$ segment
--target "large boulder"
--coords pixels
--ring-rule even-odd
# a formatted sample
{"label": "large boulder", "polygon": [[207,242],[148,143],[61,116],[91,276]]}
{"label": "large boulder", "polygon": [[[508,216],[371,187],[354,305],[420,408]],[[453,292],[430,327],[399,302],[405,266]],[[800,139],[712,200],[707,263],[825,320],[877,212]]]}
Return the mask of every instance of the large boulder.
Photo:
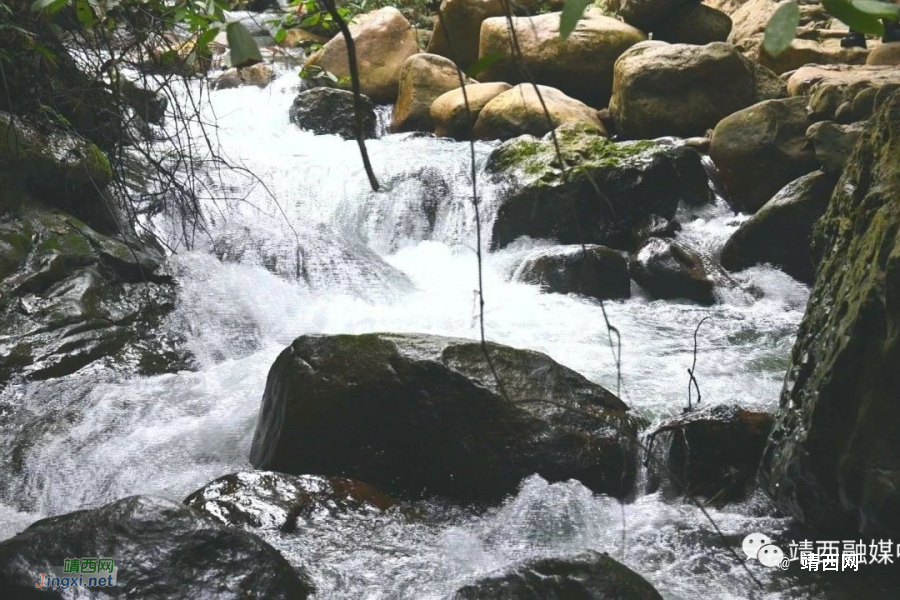
{"label": "large boulder", "polygon": [[[356,104],[353,93],[349,91],[325,87],[320,87],[300,92],[295,98],[289,112],[290,120],[299,127],[320,135],[333,134],[348,139],[355,139]],[[377,120],[374,107],[369,97],[361,96],[361,108],[360,115],[364,139],[376,136]]]}
{"label": "large boulder", "polygon": [[530,254],[516,272],[516,279],[523,282],[537,284],[549,292],[566,294],[573,293],[600,299],[617,299],[630,297],[630,280],[627,261],[619,252],[601,245],[568,246],[537,250]]}
{"label": "large boulder", "polygon": [[482,108],[474,127],[473,134],[476,139],[506,139],[525,134],[540,136],[563,124],[586,124],[605,134],[605,130],[596,110],[556,89],[545,86],[538,86],[539,94],[531,84],[520,84],[496,96]]}
{"label": "large boulder", "polygon": [[650,437],[656,461],[651,460],[648,466],[651,482],[658,477],[665,482],[664,490],[679,495],[689,494],[706,498],[711,503],[723,503],[744,498],[755,480],[760,460],[773,423],[772,414],[747,410],[735,405],[720,405],[690,413],[663,423]]}
{"label": "large boulder", "polygon": [[616,396],[540,353],[491,344],[485,346],[502,387],[497,385],[479,342],[415,334],[368,334],[364,335],[309,335],[300,337],[281,353],[270,370],[250,457],[254,467],[290,473],[316,473],[357,478],[404,496],[439,495],[462,501],[495,501],[515,490],[522,479],[535,472],[552,482],[574,478],[596,491],[621,497],[631,489],[635,473],[635,438],[639,422]]}
{"label": "large boulder", "polygon": [[633,46],[616,61],[612,97],[609,108],[619,133],[629,138],[653,138],[665,136],[685,137],[703,135],[723,118],[754,103],[757,97],[757,76],[753,67],[729,44],[717,42],[701,46],[650,41]]}
{"label": "large boulder", "polygon": [[618,0],[618,15],[627,23],[644,31],[655,31],[658,25],[665,23],[671,16],[687,5],[692,4],[692,0]]}
{"label": "large boulder", "polygon": [[[568,95],[596,107],[602,107],[608,103],[612,89],[614,65],[619,56],[629,48],[647,38],[641,31],[613,18],[605,16],[600,9],[587,9],[571,36],[564,41],[559,34],[560,13],[550,13],[533,17],[515,17],[513,21],[522,63],[537,83],[556,88]],[[503,17],[486,19],[481,28],[480,57],[499,57],[477,76],[482,81],[504,81],[516,84],[528,81],[524,75],[518,57],[512,52],[507,19]]]}
{"label": "large boulder", "polygon": [[[444,26],[437,20],[426,52],[436,54],[455,60],[463,67],[468,67],[478,59],[480,32],[483,21],[490,17],[497,17],[505,14],[502,0],[443,0],[439,6]],[[450,35],[449,40],[445,32],[445,26]]]}
{"label": "large boulder", "polygon": [[841,39],[837,37],[827,37],[820,39],[794,39],[788,47],[776,57],[771,56],[760,46],[755,57],[759,63],[780,74],[795,70],[807,64],[824,65],[836,64],[849,65],[861,65],[866,63],[869,50],[857,47],[845,48],[841,46]]}
{"label": "large boulder", "polygon": [[672,240],[661,238],[650,238],[632,255],[629,266],[632,278],[655,299],[688,299],[704,305],[711,305],[716,302],[715,289],[718,283],[728,281],[709,260],[704,258],[696,251]]}
{"label": "large boulder", "polygon": [[721,265],[730,271],[738,271],[754,265],[768,263],[780,268],[793,277],[806,283],[812,283],[815,273],[815,265],[810,249],[811,237],[814,224],[824,213],[838,177],[821,171],[816,171],[789,183],[732,234],[721,251]]}
{"label": "large boulder", "polygon": [[825,171],[838,175],[842,172],[865,128],[865,121],[846,125],[837,124],[831,121],[822,121],[812,125],[807,131],[808,142],[812,145],[816,159],[822,166]]}
{"label": "large boulder", "polygon": [[896,425],[900,418],[897,391],[900,387],[900,260],[900,121],[900,93],[895,93],[869,124],[846,167],[825,214],[815,227],[813,252],[822,259],[794,347],[774,428],[765,452],[761,469],[773,498],[787,512],[811,528],[846,529],[850,535],[895,538],[900,535],[900,450]]}
{"label": "large boulder", "polygon": [[[355,45],[361,91],[378,103],[392,103],[397,97],[401,67],[406,59],[419,51],[415,30],[396,8],[385,7],[358,17],[349,26]],[[307,66],[316,66],[335,75],[344,87],[350,88],[350,73],[347,47],[343,35],[336,35],[306,61]]]}
{"label": "large boulder", "polygon": [[682,43],[698,45],[703,45],[714,42],[724,42],[728,37],[732,27],[731,18],[726,14],[707,5],[693,2],[687,2],[667,18],[655,26],[653,33],[654,39],[674,43]]}
{"label": "large boulder", "polygon": [[[432,54],[416,54],[406,59],[401,68],[398,96],[392,115],[391,128],[392,132],[419,131],[432,131],[434,124],[430,112],[431,104],[443,94],[460,87],[459,75],[455,64],[447,58]],[[473,83],[470,79],[463,74],[464,82]]]}
{"label": "large boulder", "polygon": [[866,65],[875,66],[900,66],[900,42],[892,42],[888,43],[884,43],[872,49],[866,59]]}
{"label": "large boulder", "polygon": [[378,514],[394,505],[395,501],[370,485],[350,479],[312,475],[293,475],[264,471],[243,471],[218,478],[189,495],[184,501],[186,505],[224,524],[254,529],[278,530],[284,532],[301,530],[303,523],[336,517],[349,513]]}
{"label": "large boulder", "polygon": [[530,560],[507,570],[488,575],[459,589],[449,600],[572,600],[576,599],[617,600],[661,600],[661,596],[652,585],[641,576],[604,553],[587,551],[573,556]]}
{"label": "large boulder", "polygon": [[[37,521],[20,534],[0,544],[0,594],[5,598],[72,598],[79,589],[78,597],[101,598],[124,596],[149,599],[198,598],[246,599],[250,598],[295,600],[308,598],[314,590],[306,575],[293,567],[274,549],[254,534],[224,525],[180,503],[147,496],[133,496],[94,509],[82,510]],[[34,590],[43,573],[69,577],[62,569],[70,558],[95,557],[111,559],[115,574],[115,595],[107,588],[74,588],[72,592],[59,588],[38,593]]]}
{"label": "large boulder", "polygon": [[430,115],[434,125],[434,133],[439,136],[465,140],[471,137],[473,128],[483,108],[498,95],[511,89],[512,85],[502,82],[476,83],[465,86],[465,95],[462,88],[457,88],[441,95],[433,102],[430,108]]}
{"label": "large boulder", "polygon": [[652,214],[671,220],[680,201],[693,205],[702,204],[710,200],[708,179],[699,154],[691,148],[650,141],[614,143],[581,127],[562,127],[555,131],[566,168],[561,169],[553,141],[549,135],[540,140],[526,137],[510,141],[496,149],[489,160],[489,170],[512,177],[512,186],[504,193],[492,230],[492,247],[500,249],[522,236],[555,240],[563,244],[597,243],[623,249],[630,249],[633,228]]}
{"label": "large boulder", "polygon": [[716,166],[733,205],[740,210],[751,213],[756,212],[777,192],[788,183],[818,167],[814,151],[807,143],[806,132],[811,124],[806,111],[807,98],[796,97],[787,99],[765,101],[734,113],[720,121],[716,126],[712,136],[709,154]]}

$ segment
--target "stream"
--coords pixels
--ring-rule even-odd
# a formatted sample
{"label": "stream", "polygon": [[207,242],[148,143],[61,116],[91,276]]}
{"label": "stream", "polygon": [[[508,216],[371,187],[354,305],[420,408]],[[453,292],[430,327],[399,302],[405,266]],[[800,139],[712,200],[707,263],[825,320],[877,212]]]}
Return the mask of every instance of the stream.
{"label": "stream", "polygon": [[[171,262],[179,287],[179,303],[167,326],[185,335],[198,369],[153,377],[126,377],[91,366],[64,378],[9,387],[0,394],[0,404],[19,406],[29,416],[25,433],[17,433],[1,418],[0,540],[13,535],[38,518],[102,504],[132,494],[156,494],[179,500],[219,475],[249,468],[248,454],[268,369],[279,352],[301,333],[417,332],[478,338],[477,269],[468,144],[410,134],[386,135],[367,144],[382,191],[370,191],[355,142],[304,132],[287,120],[298,81],[295,68],[280,67],[278,79],[265,89],[250,87],[212,92],[204,113],[219,125],[212,135],[222,154],[241,169],[209,169],[202,192],[208,230],[193,232],[189,248],[179,222],[161,215],[149,223],[175,251]],[[754,598],[754,585],[696,507],[641,492],[624,506],[573,481],[550,484],[534,475],[500,506],[486,510],[451,506],[437,501],[417,503],[416,518],[403,511],[316,520],[300,534],[266,533],[269,542],[313,574],[320,599],[439,599],[487,572],[527,559],[592,549],[605,551],[646,577],[668,600]],[[736,403],[751,409],[774,411],[809,289],[774,268],[756,267],[735,275],[740,286],[722,292],[715,307],[649,299],[634,283],[632,299],[606,302],[610,321],[622,333],[621,398],[653,423],[680,414],[685,406],[696,324],[707,316],[698,336],[696,373],[704,405]],[[518,265],[548,242],[522,239],[505,250],[484,254],[485,331],[489,340],[542,352],[615,392],[616,369],[599,303],[581,296],[547,294],[514,279]],[[732,546],[757,530],[778,540],[790,523],[775,514],[767,499],[759,493],[742,504],[708,510]],[[719,197],[714,206],[680,211],[680,241],[715,253],[741,221]],[[766,587],[766,598],[821,598],[820,581],[803,580],[756,564],[748,566]],[[488,245],[501,186],[484,173],[484,162],[496,143],[475,145],[485,249]]]}

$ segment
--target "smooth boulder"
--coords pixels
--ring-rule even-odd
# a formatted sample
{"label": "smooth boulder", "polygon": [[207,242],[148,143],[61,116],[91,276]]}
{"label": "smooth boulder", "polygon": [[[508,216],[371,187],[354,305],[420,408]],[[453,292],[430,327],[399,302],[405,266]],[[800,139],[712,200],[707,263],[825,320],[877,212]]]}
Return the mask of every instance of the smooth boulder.
{"label": "smooth boulder", "polygon": [[[318,135],[334,134],[347,139],[355,139],[356,105],[354,95],[349,91],[325,87],[320,87],[301,92],[297,95],[289,111],[290,119],[294,124],[303,129],[309,130]],[[368,97],[361,96],[360,116],[362,128],[363,138],[371,138],[376,136],[377,119],[374,106]]]}
{"label": "smooth boulder", "polygon": [[653,33],[653,39],[673,43],[680,43],[698,45],[703,45],[714,42],[723,42],[727,40],[732,27],[732,20],[728,15],[705,4],[690,2],[679,8],[667,18],[655,26]]}
{"label": "smooth boulder", "polygon": [[700,46],[652,41],[639,44],[626,51],[616,62],[612,97],[609,108],[620,134],[633,139],[672,136],[686,137],[703,135],[725,117],[754,103],[756,96],[756,75],[753,68],[731,45],[719,42]]}
{"label": "smooth boulder", "polygon": [[434,127],[434,134],[440,137],[449,137],[460,140],[471,139],[472,131],[483,108],[498,95],[511,89],[512,85],[502,82],[493,83],[476,83],[465,86],[465,94],[462,88],[457,88],[441,95],[433,102],[430,108],[430,114]]}
{"label": "smooth boulder", "polygon": [[[484,19],[504,15],[502,0],[442,0],[439,10],[442,16],[443,26],[440,21],[436,21],[431,38],[427,47],[427,52],[440,55],[455,61],[465,68],[478,60],[480,32]],[[445,32],[445,28],[449,34],[449,39]]]}
{"label": "smooth boulder", "polygon": [[812,125],[807,131],[807,140],[812,147],[816,160],[822,165],[823,169],[836,175],[840,175],[844,168],[865,128],[865,122],[861,122],[844,125],[838,124],[831,121],[822,121]]}
{"label": "smooth boulder", "polygon": [[594,109],[556,89],[545,86],[538,86],[537,92],[532,84],[520,84],[496,96],[481,109],[472,133],[476,139],[492,140],[497,139],[507,139],[525,134],[540,136],[563,124],[586,124],[605,134],[605,129]]}
{"label": "smooth boulder", "polygon": [[[398,97],[392,112],[391,131],[395,132],[418,131],[433,131],[434,125],[430,110],[434,101],[443,94],[460,87],[460,77],[456,65],[450,60],[438,55],[420,53],[410,57],[402,64],[399,82]],[[472,83],[471,79],[463,75],[463,82]]]}
{"label": "smooth boulder", "polygon": [[596,245],[587,245],[583,248],[579,245],[536,250],[527,257],[517,271],[515,277],[518,281],[540,285],[547,292],[566,294],[573,293],[600,299],[618,299],[630,297],[630,282],[627,259],[618,252],[604,246]]}
{"label": "smooth boulder", "polygon": [[[602,10],[591,8],[586,11],[569,38],[564,40],[559,36],[560,13],[551,13],[529,17],[513,17],[513,23],[522,63],[528,70],[536,83],[558,89],[567,95],[598,108],[608,103],[612,90],[614,63],[627,49],[647,38],[643,32],[620,21],[604,15]],[[515,84],[528,82],[521,68],[517,54],[512,51],[507,19],[503,17],[485,19],[481,29],[480,58],[494,57],[494,61],[478,75],[479,81],[503,81]]]}
{"label": "smooth boulder", "polygon": [[615,395],[540,353],[489,343],[486,348],[503,388],[498,387],[478,342],[427,335],[386,333],[358,335],[308,335],[297,338],[276,360],[269,373],[250,456],[255,468],[292,473],[314,473],[351,477],[403,496],[441,495],[459,501],[496,501],[516,489],[522,479],[535,472],[552,482],[574,478],[594,490],[621,497],[631,489],[635,473],[635,438],[639,421]]}
{"label": "smooth boulder", "polygon": [[709,154],[716,166],[733,206],[742,211],[752,213],[757,211],[788,183],[818,168],[814,151],[807,143],[806,132],[811,124],[806,111],[808,98],[796,97],[790,99],[769,100],[738,111],[719,122],[712,135]]}
{"label": "smooth boulder", "polygon": [[784,511],[810,528],[845,529],[850,537],[900,537],[900,452],[896,424],[900,419],[900,403],[896,400],[900,382],[900,260],[900,127],[900,93],[894,93],[869,123],[837,185],[825,215],[819,220],[814,232],[813,253],[822,259],[792,353],[774,429],[769,439],[761,467],[770,494]]}
{"label": "smooth boulder", "polygon": [[632,255],[629,265],[632,278],[655,299],[688,299],[704,305],[713,305],[716,301],[715,291],[717,280],[715,270],[700,254],[676,241],[660,238],[650,238]]}
{"label": "smooth boulder", "polygon": [[529,560],[506,570],[484,576],[475,582],[462,587],[447,600],[560,600],[662,600],[655,588],[641,576],[605,553],[586,551],[577,555]]}
{"label": "smooth boulder", "polygon": [[824,214],[836,182],[837,177],[820,170],[803,176],[787,185],[734,232],[723,247],[720,260],[723,267],[731,271],[737,271],[759,264],[770,264],[780,268],[793,277],[805,283],[812,283],[815,273],[815,265],[810,249],[812,230],[816,221]]}
{"label": "smooth boulder", "polygon": [[625,22],[645,31],[655,31],[658,25],[666,22],[674,14],[686,6],[691,4],[692,0],[613,0],[618,9],[618,14]]}
{"label": "smooth boulder", "polygon": [[[354,39],[361,91],[374,101],[380,103],[393,102],[397,97],[401,67],[406,59],[419,51],[415,30],[396,8],[386,7],[365,14],[354,19],[349,28]],[[336,76],[343,87],[350,88],[350,73],[347,47],[343,35],[336,35],[307,60],[306,66],[316,66]]]}
{"label": "smooth boulder", "polygon": [[90,598],[131,597],[160,600],[173,598],[268,599],[301,600],[309,597],[314,590],[306,574],[292,566],[273,548],[254,534],[223,525],[180,503],[150,496],[132,496],[103,506],[39,520],[15,537],[0,543],[0,593],[4,598],[73,597],[62,593],[37,593],[34,588],[51,566],[63,567],[67,559],[85,557],[112,558],[116,570],[116,588],[71,588]]}
{"label": "smooth boulder", "polygon": [[294,475],[265,471],[244,471],[220,477],[186,497],[184,504],[224,524],[254,529],[265,529],[291,532],[299,530],[304,522],[334,518],[350,513],[377,514],[393,506],[396,501],[370,485],[350,479],[312,475]]}

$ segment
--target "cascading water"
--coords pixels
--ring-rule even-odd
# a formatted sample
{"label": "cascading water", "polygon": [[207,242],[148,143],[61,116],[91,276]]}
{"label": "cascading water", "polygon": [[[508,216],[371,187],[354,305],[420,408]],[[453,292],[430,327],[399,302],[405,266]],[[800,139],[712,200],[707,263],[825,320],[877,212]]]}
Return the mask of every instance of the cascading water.
{"label": "cascading water", "polygon": [[[230,160],[252,171],[211,171],[207,184],[217,197],[239,197],[230,202],[206,200],[207,231],[196,235],[194,249],[185,250],[178,224],[161,216],[151,224],[178,252],[171,260],[179,285],[179,304],[168,325],[186,334],[198,370],[153,377],[123,377],[91,367],[69,377],[8,388],[0,396],[0,406],[15,407],[15,419],[4,414],[0,426],[5,449],[0,502],[0,538],[11,536],[36,518],[96,505],[139,492],[180,499],[217,476],[249,467],[248,452],[267,372],[277,353],[298,334],[402,331],[477,338],[475,228],[467,144],[412,135],[396,135],[369,142],[369,151],[384,191],[371,192],[354,142],[304,132],[287,121],[297,70],[286,69],[268,89],[243,88],[213,92],[207,116],[218,120],[217,141]],[[439,598],[482,573],[528,558],[592,548],[607,551],[647,577],[668,598],[749,598],[752,584],[697,509],[645,494],[624,505],[594,494],[576,482],[550,484],[534,476],[501,506],[486,512],[431,503],[419,505],[416,519],[403,512],[315,521],[300,534],[267,534],[270,542],[314,574],[321,598]],[[697,375],[705,402],[771,410],[776,406],[789,351],[807,298],[807,288],[775,269],[760,266],[736,275],[739,287],[725,291],[715,307],[649,300],[637,288],[632,299],[606,303],[610,319],[622,334],[622,399],[652,421],[679,414],[685,404],[694,328],[702,317],[711,316],[701,331]],[[512,278],[522,260],[548,243],[524,240],[484,257],[487,336],[498,342],[541,351],[611,389],[617,388],[615,366],[598,303],[582,297],[545,294]],[[682,209],[680,240],[715,252],[740,221],[721,203],[701,209]],[[754,530],[776,536],[787,524],[772,514],[764,499],[757,496],[743,505],[710,511],[732,544]],[[485,238],[489,237],[499,191],[482,170],[493,144],[476,145]],[[786,575],[754,569],[771,591],[784,597],[818,597],[814,586],[798,593]]]}

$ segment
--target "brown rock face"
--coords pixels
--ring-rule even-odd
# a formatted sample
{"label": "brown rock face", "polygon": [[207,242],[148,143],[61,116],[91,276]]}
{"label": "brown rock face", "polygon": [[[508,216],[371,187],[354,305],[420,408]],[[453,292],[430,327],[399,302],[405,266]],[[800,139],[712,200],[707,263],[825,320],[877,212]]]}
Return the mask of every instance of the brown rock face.
{"label": "brown rock face", "polygon": [[[453,138],[462,140],[471,138],[472,130],[483,108],[498,95],[511,89],[510,84],[499,82],[494,83],[480,83],[465,86],[465,98],[461,87],[443,94],[432,103],[430,110],[431,118],[434,124],[434,133],[439,136]],[[468,101],[468,112],[466,105]]]}
{"label": "brown rock face", "polygon": [[[414,131],[432,131],[434,125],[430,111],[432,103],[443,94],[459,87],[459,75],[455,64],[448,59],[438,55],[421,53],[409,57],[402,65],[399,81],[398,96],[392,115],[391,130],[395,132]],[[463,75],[465,82],[471,82],[468,78]]]}
{"label": "brown rock face", "polygon": [[479,53],[479,40],[482,23],[486,18],[504,15],[502,0],[443,0],[440,6],[440,10],[444,24],[450,34],[449,41],[440,22],[436,22],[427,52],[453,59],[454,55],[459,64],[465,67],[476,61]]}

